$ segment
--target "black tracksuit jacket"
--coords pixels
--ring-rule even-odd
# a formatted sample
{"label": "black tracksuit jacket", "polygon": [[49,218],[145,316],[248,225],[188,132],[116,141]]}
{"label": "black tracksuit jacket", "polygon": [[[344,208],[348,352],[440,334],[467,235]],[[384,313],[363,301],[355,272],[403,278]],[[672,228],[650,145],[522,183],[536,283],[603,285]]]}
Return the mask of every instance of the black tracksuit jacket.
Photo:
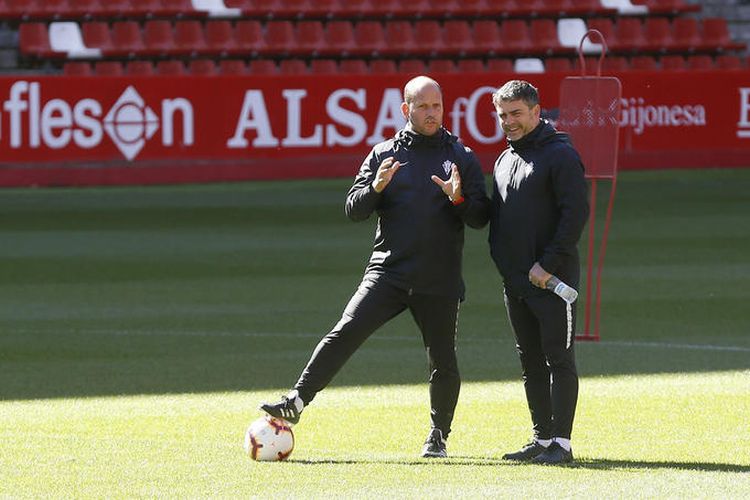
{"label": "black tracksuit jacket", "polygon": [[584,168],[579,155],[572,146],[567,135],[557,131],[544,119],[534,130],[517,141],[509,141],[509,147],[502,152],[495,163],[493,181],[493,197],[491,205],[489,242],[492,257],[504,279],[506,292],[518,298],[546,292],[532,285],[528,277],[529,271],[536,261],[548,272],[558,277],[569,285],[578,288],[580,276],[580,265],[577,245],[589,213]]}
{"label": "black tracksuit jacket", "polygon": [[[365,279],[381,278],[411,293],[430,294],[463,298],[465,289],[462,277],[462,253],[464,242],[464,223],[476,229],[483,227],[488,221],[489,200],[486,194],[485,180],[478,161],[473,152],[442,127],[434,136],[425,136],[406,129],[399,131],[396,136],[375,146],[364,161],[346,198],[345,212],[354,222],[366,219],[375,211],[379,214],[372,255],[365,271]],[[438,185],[430,179],[433,174],[444,180],[449,178],[451,164],[457,165],[461,177],[464,202],[454,206]],[[403,164],[383,191],[376,193],[371,185],[382,161],[391,156]]]}

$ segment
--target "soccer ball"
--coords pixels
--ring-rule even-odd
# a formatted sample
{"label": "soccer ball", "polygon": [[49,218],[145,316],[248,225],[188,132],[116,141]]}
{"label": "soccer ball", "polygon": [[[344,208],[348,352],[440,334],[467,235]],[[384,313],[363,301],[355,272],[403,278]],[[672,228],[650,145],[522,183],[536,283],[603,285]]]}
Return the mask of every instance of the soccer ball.
{"label": "soccer ball", "polygon": [[246,452],[253,460],[260,461],[281,461],[287,459],[293,451],[294,445],[294,434],[289,424],[285,421],[268,416],[263,416],[252,423],[247,430],[245,434],[244,447]]}

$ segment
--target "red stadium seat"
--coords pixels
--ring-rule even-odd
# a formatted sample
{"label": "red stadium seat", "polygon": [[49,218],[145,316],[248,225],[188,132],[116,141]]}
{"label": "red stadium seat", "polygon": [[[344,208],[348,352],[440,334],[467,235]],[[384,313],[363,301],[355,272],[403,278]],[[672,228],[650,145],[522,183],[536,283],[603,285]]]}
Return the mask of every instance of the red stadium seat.
{"label": "red stadium seat", "polygon": [[337,55],[341,57],[345,57],[353,54],[357,54],[365,51],[358,51],[355,39],[353,24],[349,21],[338,20],[329,22],[326,27],[326,49],[327,53]]}
{"label": "red stadium seat", "polygon": [[717,68],[727,70],[738,70],[742,69],[742,62],[740,58],[736,56],[732,55],[719,55],[716,59],[716,64]]}
{"label": "red stadium seat", "polygon": [[307,65],[305,61],[301,59],[284,59],[280,62],[279,67],[280,73],[284,74],[288,74],[298,75],[305,74],[309,73]]}
{"label": "red stadium seat", "polygon": [[95,72],[97,76],[121,76],[125,73],[122,64],[118,61],[99,61],[95,63]]}
{"label": "red stadium seat", "polygon": [[500,39],[500,30],[498,22],[494,20],[478,20],[473,23],[473,30],[474,49],[481,53],[489,55],[494,55],[495,51],[500,47],[502,43]]}
{"label": "red stadium seat", "polygon": [[376,74],[394,74],[398,71],[396,64],[393,60],[389,59],[376,59],[371,61],[369,65],[371,73]]}
{"label": "red stadium seat", "polygon": [[307,17],[322,18],[329,18],[339,17],[342,10],[342,3],[337,0],[312,0],[307,7],[305,13]]}
{"label": "red stadium seat", "polygon": [[631,58],[630,65],[631,69],[636,70],[643,70],[654,71],[658,69],[656,61],[653,57],[649,56],[635,56]]}
{"label": "red stadium seat", "polygon": [[445,47],[442,38],[442,30],[439,22],[435,20],[422,20],[414,22],[414,37],[416,44],[416,51],[419,53],[434,56],[444,51]]}
{"label": "red stadium seat", "polygon": [[526,2],[527,8],[532,9],[534,13],[539,14],[548,15],[556,17],[562,17],[571,9],[574,3],[572,0],[529,0]]}
{"label": "red stadium seat", "polygon": [[454,61],[450,59],[431,59],[427,65],[427,69],[428,73],[453,73],[456,71],[456,67]]}
{"label": "red stadium seat", "polygon": [[[626,71],[630,69],[630,66],[627,58],[620,56],[607,56],[603,61],[603,70],[608,71]],[[598,57],[594,59],[598,61]],[[593,66],[592,69],[593,70],[596,66]]]}
{"label": "red stadium seat", "polygon": [[210,76],[218,74],[218,71],[216,65],[213,60],[209,59],[194,59],[189,62],[188,69],[189,73],[195,75],[201,75]]}
{"label": "red stadium seat", "polygon": [[224,20],[213,20],[207,22],[205,26],[205,33],[206,45],[208,52],[224,56],[232,54],[237,54],[239,51],[237,42],[231,22]]}
{"label": "red stadium seat", "polygon": [[5,4],[4,9],[7,16],[13,19],[17,19],[28,20],[35,17],[35,0],[5,0]]}
{"label": "red stadium seat", "polygon": [[310,72],[314,74],[335,74],[339,71],[337,62],[332,59],[316,59],[311,61],[310,66]]}
{"label": "red stadium seat", "polygon": [[248,68],[243,60],[233,60],[229,59],[227,60],[221,60],[219,63],[219,71],[221,74],[232,75],[242,75],[248,73]]}
{"label": "red stadium seat", "polygon": [[372,10],[371,0],[338,0],[338,4],[336,8],[337,15],[336,17],[343,19],[359,17],[363,15],[368,15]]}
{"label": "red stadium seat", "polygon": [[442,11],[436,11],[431,9],[431,0],[411,0],[405,1],[397,2],[398,11],[394,14],[399,17],[414,19],[412,18],[427,17],[424,13],[428,13],[428,16],[434,18],[442,15]]}
{"label": "red stadium seat", "polygon": [[513,60],[504,58],[493,58],[487,60],[487,71],[491,72],[506,73],[512,73],[514,69],[514,65]]}
{"label": "red stadium seat", "polygon": [[562,50],[557,33],[557,27],[555,22],[551,19],[533,19],[530,25],[530,35],[534,45],[534,52],[550,54],[562,52]]}
{"label": "red stadium seat", "polygon": [[372,0],[369,8],[367,14],[374,17],[392,17],[402,13],[402,1],[398,0]]}
{"label": "red stadium seat", "polygon": [[237,22],[235,29],[235,37],[237,49],[243,53],[253,56],[266,51],[266,47],[263,32],[262,24],[256,20],[242,20]]}
{"label": "red stadium seat", "polygon": [[632,3],[638,5],[647,5],[650,14],[659,14],[676,15],[689,12],[697,12],[701,10],[701,6],[698,4],[695,5],[687,4],[682,0],[632,0]]}
{"label": "red stadium seat", "polygon": [[291,21],[281,20],[279,21],[269,21],[266,25],[265,35],[264,39],[266,48],[269,54],[280,55],[288,54],[296,45],[294,30],[294,26]]}
{"label": "red stadium seat", "polygon": [[145,76],[154,74],[154,69],[153,65],[151,61],[141,60],[136,60],[130,61],[126,64],[126,74],[130,75],[139,76]]}
{"label": "red stadium seat", "polygon": [[457,71],[463,73],[481,73],[485,72],[485,67],[484,62],[480,59],[460,59],[457,63]]}
{"label": "red stadium seat", "polygon": [[[123,15],[130,17],[140,17],[148,19],[157,16],[161,15],[164,10],[162,0],[126,0],[123,10]],[[102,3],[106,4],[109,0],[98,0]],[[76,4],[82,0],[75,0]],[[104,7],[99,7],[100,12]]]}
{"label": "red stadium seat", "polygon": [[294,18],[304,18],[311,4],[314,3],[307,0],[277,0],[277,5],[274,10],[274,15],[279,17]]}
{"label": "red stadium seat", "polygon": [[364,60],[360,59],[348,59],[340,61],[339,65],[339,69],[341,73],[352,74],[369,74],[369,68],[367,64]]}
{"label": "red stadium seat", "polygon": [[[192,5],[191,0],[161,0],[161,8],[159,15],[167,17],[174,17],[183,16],[188,14],[195,15],[196,13]],[[106,2],[110,0],[102,0]]]}
{"label": "red stadium seat", "polygon": [[277,66],[272,60],[266,59],[255,59],[250,61],[249,66],[249,72],[252,74],[260,74],[264,75],[269,74],[277,74],[279,71]]}
{"label": "red stadium seat", "polygon": [[713,58],[708,55],[690,55],[687,59],[687,64],[689,69],[694,70],[714,70],[714,65]]}
{"label": "red stadium seat", "polygon": [[91,76],[93,73],[91,66],[88,62],[76,61],[64,63],[63,68],[63,74],[67,76]]}
{"label": "red stadium seat", "polygon": [[677,17],[672,24],[673,36],[673,46],[676,50],[685,51],[692,51],[700,47],[702,44],[698,21],[694,18],[688,17]]}
{"label": "red stadium seat", "polygon": [[462,57],[469,53],[478,53],[474,48],[474,35],[471,27],[468,21],[460,20],[450,20],[445,22],[443,29],[443,43],[445,50]]}
{"label": "red stadium seat", "polygon": [[674,71],[678,71],[686,69],[686,65],[685,58],[681,55],[672,54],[668,55],[662,56],[660,60],[662,69]]}
{"label": "red stadium seat", "polygon": [[747,47],[743,44],[731,41],[726,18],[705,18],[702,22],[702,40],[704,44],[711,48],[720,48],[724,50],[743,50]]}
{"label": "red stadium seat", "polygon": [[642,48],[645,43],[643,32],[643,27],[640,19],[635,17],[623,17],[618,19],[616,26],[616,44],[614,49],[635,52]]}
{"label": "red stadium seat", "polygon": [[112,49],[112,43],[110,35],[110,28],[106,22],[98,21],[93,22],[85,22],[81,24],[81,29],[83,40],[86,46],[100,48],[105,53]]}
{"label": "red stadium seat", "polygon": [[425,65],[423,61],[419,59],[406,59],[399,62],[398,67],[399,73],[410,75],[420,75],[426,73],[426,69]]}
{"label": "red stadium seat", "polygon": [[184,20],[175,22],[174,33],[175,50],[180,54],[189,55],[194,56],[206,52],[206,42],[201,22],[196,20]]}
{"label": "red stadium seat", "polygon": [[617,9],[603,7],[600,0],[572,0],[566,8],[566,15],[573,16],[588,17],[594,15],[611,15],[613,16],[617,14]]}
{"label": "red stadium seat", "polygon": [[156,70],[158,74],[163,75],[170,75],[177,76],[186,74],[185,68],[182,61],[176,60],[163,60],[157,62],[156,66]]}
{"label": "red stadium seat", "polygon": [[667,18],[659,17],[649,17],[645,19],[644,30],[644,39],[645,37],[644,49],[652,51],[667,51],[675,48],[670,22]]}
{"label": "red stadium seat", "polygon": [[552,57],[548,58],[544,61],[545,65],[545,70],[549,72],[565,72],[569,73],[573,71],[573,65],[570,58],[560,57]]}
{"label": "red stadium seat", "polygon": [[511,19],[502,22],[500,26],[500,37],[501,45],[497,53],[502,53],[515,55],[519,52],[524,52],[532,50],[532,42],[529,33],[529,28],[527,24],[524,20],[516,19]]}
{"label": "red stadium seat", "polygon": [[[129,0],[101,0],[99,4],[97,14],[109,18],[126,16],[130,15],[132,11],[132,7]],[[73,1],[74,4],[76,0]]]}
{"label": "red stadium seat", "polygon": [[67,16],[74,18],[90,18],[99,14],[102,10],[100,0],[75,0],[69,1],[68,5]]}
{"label": "red stadium seat", "polygon": [[39,17],[47,19],[57,19],[61,17],[67,16],[69,11],[68,0],[45,0],[42,2],[36,1],[32,6],[34,17]]}
{"label": "red stadium seat", "polygon": [[280,0],[224,0],[225,6],[232,8],[241,8],[244,16],[258,18],[274,18],[280,7],[281,3]]}
{"label": "red stadium seat", "polygon": [[385,26],[386,52],[395,55],[404,55],[410,53],[414,50],[415,44],[413,32],[411,25],[408,21],[397,20],[387,22]]}
{"label": "red stadium seat", "polygon": [[385,36],[382,24],[378,21],[362,21],[357,23],[354,29],[356,44],[365,52],[374,55],[379,54],[385,46]]}
{"label": "red stadium seat", "polygon": [[143,53],[147,53],[153,55],[168,55],[174,46],[174,41],[173,37],[172,26],[170,22],[165,20],[152,20],[145,23],[143,29],[143,36],[144,48]]}
{"label": "red stadium seat", "polygon": [[[595,29],[601,33],[604,38],[606,43],[609,48],[615,47],[616,43],[615,29],[613,19],[605,18],[592,18],[587,21],[587,27],[590,29]],[[599,42],[598,38],[594,37],[596,42]]]}
{"label": "red stadium seat", "polygon": [[301,50],[297,52],[303,52],[309,55],[315,56],[323,50],[326,44],[324,30],[322,22],[317,20],[312,20],[308,21],[301,21],[296,24],[296,44]]}
{"label": "red stadium seat", "polygon": [[20,23],[19,30],[19,44],[20,52],[24,55],[28,55],[45,58],[53,56],[53,52],[50,46],[47,26],[45,23],[31,22]]}
{"label": "red stadium seat", "polygon": [[[491,14],[504,14],[497,10],[503,6],[499,5],[508,3],[495,0],[451,0],[445,8],[453,15],[463,17],[480,17],[487,16]],[[432,3],[438,8],[443,4],[442,0],[436,0]]]}
{"label": "red stadium seat", "polygon": [[133,21],[122,21],[116,22],[112,25],[111,39],[112,41],[111,50],[118,55],[134,55],[140,53],[144,48],[140,28],[137,22]]}

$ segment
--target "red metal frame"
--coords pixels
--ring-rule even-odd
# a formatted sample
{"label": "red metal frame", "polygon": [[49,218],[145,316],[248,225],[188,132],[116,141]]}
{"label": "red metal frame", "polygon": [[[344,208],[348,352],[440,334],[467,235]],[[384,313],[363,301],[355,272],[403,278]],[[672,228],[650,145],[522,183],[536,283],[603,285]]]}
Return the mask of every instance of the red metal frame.
{"label": "red metal frame", "polygon": [[[584,330],[583,334],[576,335],[576,339],[596,341],[600,340],[601,298],[601,278],[611,220],[617,181],[617,156],[615,153],[611,173],[587,173],[586,176],[591,182],[589,226],[588,241],[587,274]],[[597,83],[601,79],[602,63],[607,51],[607,46],[603,34],[597,30],[591,29],[583,36],[579,44],[578,51],[582,78],[597,78]],[[594,256],[597,192],[598,180],[611,180],[611,189],[605,219],[604,227],[598,254],[595,279],[593,272]],[[584,40],[592,35],[598,35],[602,46],[602,50],[597,65],[595,77],[586,77],[586,63],[583,53]],[[594,279],[596,280],[596,294],[592,305],[595,310],[594,327],[592,332],[591,325],[592,301],[592,287]],[[617,135],[616,133],[614,147],[617,152]]]}

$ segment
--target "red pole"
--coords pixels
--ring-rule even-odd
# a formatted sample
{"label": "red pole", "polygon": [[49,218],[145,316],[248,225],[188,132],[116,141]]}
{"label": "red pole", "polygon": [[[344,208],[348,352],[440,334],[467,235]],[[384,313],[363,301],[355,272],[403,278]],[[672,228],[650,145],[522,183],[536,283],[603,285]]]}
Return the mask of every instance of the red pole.
{"label": "red pole", "polygon": [[584,333],[583,338],[591,338],[590,321],[591,317],[592,287],[593,274],[592,276],[594,254],[595,222],[596,203],[597,181],[594,177],[591,180],[591,195],[589,221],[588,250],[587,263],[587,280],[586,291],[585,320]]}
{"label": "red pole", "polygon": [[600,284],[604,258],[606,251],[607,238],[611,219],[616,185],[616,176],[613,176],[610,197],[608,204],[602,241],[598,259],[596,291],[596,313],[594,337],[597,341],[600,337],[599,333],[600,319],[601,289],[601,285]]}

